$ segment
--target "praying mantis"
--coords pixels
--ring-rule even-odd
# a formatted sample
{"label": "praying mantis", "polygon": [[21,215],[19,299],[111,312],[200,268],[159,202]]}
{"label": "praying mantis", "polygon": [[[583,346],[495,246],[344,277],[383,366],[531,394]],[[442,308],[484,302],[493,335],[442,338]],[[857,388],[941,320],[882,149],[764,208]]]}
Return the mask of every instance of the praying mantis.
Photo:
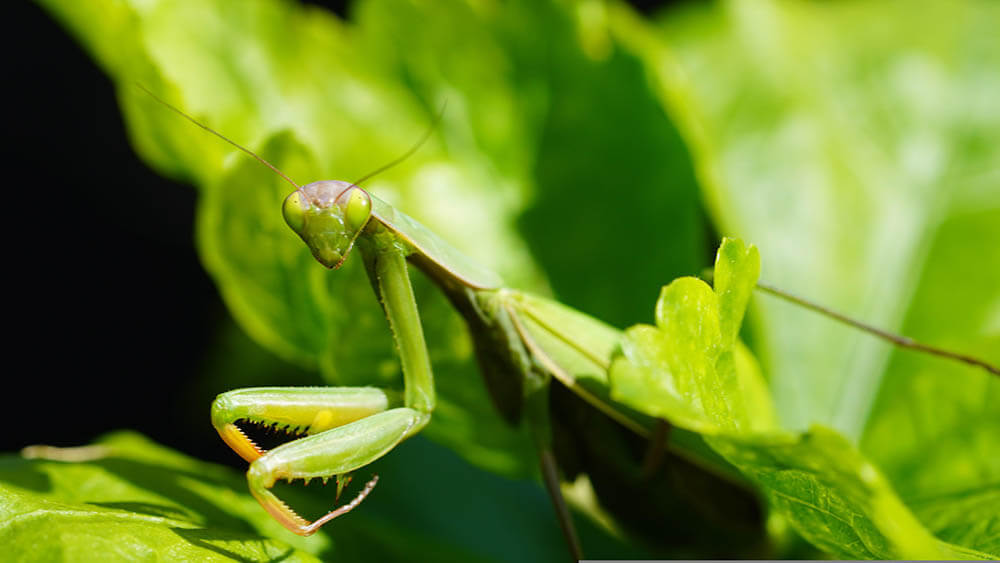
{"label": "praying mantis", "polygon": [[[523,419],[531,429],[540,458],[542,473],[572,552],[579,555],[578,542],[560,488],[549,420],[549,385],[553,378],[621,425],[642,436],[650,436],[657,421],[611,401],[607,373],[621,332],[602,322],[549,299],[505,287],[498,275],[473,262],[418,222],[351,182],[320,181],[301,186],[268,162],[141,87],[158,102],[260,161],[295,187],[281,208],[286,223],[302,239],[320,265],[336,270],[357,246],[371,283],[385,313],[398,351],[404,382],[402,397],[376,387],[289,388],[277,387],[240,389],[221,394],[210,407],[212,424],[227,445],[250,464],[247,475],[250,491],[268,513],[290,531],[307,537],[333,519],[357,507],[376,485],[377,476],[367,483],[353,500],[311,522],[303,518],[271,491],[277,480],[303,480],[339,478],[371,463],[426,426],[436,405],[432,368],[409,275],[409,266],[419,268],[446,296],[466,321],[486,384],[496,407],[513,424]],[[258,446],[238,425],[245,423],[286,428],[299,437],[268,451]]]}
{"label": "praying mantis", "polygon": [[[290,531],[307,537],[325,524],[357,507],[377,484],[377,475],[351,501],[312,521],[302,518],[271,490],[277,481],[338,478],[357,470],[377,460],[427,425],[436,406],[433,374],[408,267],[418,268],[439,288],[467,323],[481,371],[496,406],[509,422],[524,421],[532,431],[544,478],[572,553],[578,557],[580,550],[568,511],[561,495],[552,433],[549,395],[552,379],[616,422],[643,437],[655,437],[662,423],[617,404],[610,396],[608,369],[622,333],[600,321],[547,298],[505,287],[499,276],[473,262],[421,224],[354,183],[327,180],[300,185],[258,155],[214,131],[147,91],[159,102],[262,162],[295,188],[281,206],[285,222],[299,236],[319,263],[335,271],[357,247],[375,294],[383,308],[398,352],[405,387],[401,396],[376,387],[293,388],[289,387],[247,388],[221,394],[211,406],[211,422],[225,443],[250,464],[247,475],[250,491],[266,511]],[[261,449],[238,425],[245,423],[283,426],[299,437],[270,450]],[[695,446],[674,440],[670,446],[703,467],[716,463]],[[653,446],[665,445],[659,435]]]}

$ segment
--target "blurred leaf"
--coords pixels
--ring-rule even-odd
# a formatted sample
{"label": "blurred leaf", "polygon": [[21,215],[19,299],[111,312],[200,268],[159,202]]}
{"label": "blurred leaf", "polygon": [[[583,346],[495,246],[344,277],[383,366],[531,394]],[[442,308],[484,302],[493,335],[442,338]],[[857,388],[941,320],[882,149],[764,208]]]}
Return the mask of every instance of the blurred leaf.
{"label": "blurred leaf", "polygon": [[[996,173],[1000,142],[1000,42],[992,29],[1000,16],[996,4],[976,1],[952,2],[817,3],[764,1],[703,6],[667,13],[659,30],[651,28],[624,10],[616,10],[612,25],[615,35],[644,57],[664,103],[678,123],[692,151],[711,210],[724,232],[736,232],[768,250],[764,276],[769,282],[876,325],[931,343],[1000,363],[1000,182]],[[1000,409],[1000,380],[968,367],[891,347],[855,331],[768,297],[761,300],[753,336],[770,380],[778,413],[785,427],[800,430],[817,421],[838,428],[882,468],[904,500],[964,494],[1000,482]],[[958,511],[947,511],[925,524],[936,530],[967,525]],[[946,537],[972,548],[984,545],[982,537]]]}
{"label": "blurred leaf", "polygon": [[666,281],[701,270],[712,248],[705,240],[704,216],[688,153],[668,116],[648,86],[640,58],[621,48],[607,33],[603,3],[590,1],[573,4],[572,19],[532,4],[532,19],[541,19],[545,44],[527,52],[533,59],[520,64],[526,80],[545,81],[548,111],[536,122],[541,129],[532,177],[538,188],[533,200],[518,221],[521,231],[546,273],[558,300],[620,328],[648,318],[650,304]]}
{"label": "blurred leaf", "polygon": [[[642,53],[667,105],[692,149],[704,192],[719,226],[768,249],[765,280],[886,329],[900,329],[923,279],[939,266],[927,260],[943,224],[974,211],[1000,208],[995,162],[1000,158],[1000,102],[993,93],[1000,82],[1000,45],[992,25],[1000,17],[995,4],[986,2],[947,2],[821,3],[764,1],[751,3],[733,2],[670,13],[658,31],[618,9],[611,28],[638,53]],[[782,422],[789,428],[804,428],[814,421],[833,425],[855,441],[862,435],[886,372],[891,347],[859,332],[771,298],[762,299],[756,334]],[[975,254],[989,253],[1000,235],[1000,222],[964,243]],[[969,297],[969,314],[995,299],[995,290]]]}
{"label": "blurred leaf", "polygon": [[[963,365],[901,351],[894,354],[861,446],[887,472],[904,498],[946,497],[1000,484],[1000,378],[971,370]],[[1000,244],[994,243],[984,250],[977,241],[999,241],[1000,208],[953,216],[941,224],[904,327],[904,334],[953,349],[968,351],[1000,365]]]}
{"label": "blurred leaf", "polygon": [[[672,123],[648,87],[639,58],[617,47],[604,26],[604,9],[597,1],[578,6],[569,3],[521,1],[494,6],[399,2],[359,2],[355,16],[366,31],[365,50],[376,58],[373,67],[400,73],[420,86],[441,85],[464,94],[457,109],[449,96],[448,108],[460,113],[464,129],[448,141],[452,157],[473,157],[457,139],[482,147],[497,175],[528,190],[518,209],[517,226],[559,300],[615,325],[625,326],[646,313],[648,303],[665,280],[699,269],[705,251],[700,203],[687,153]],[[428,224],[451,241],[470,235],[454,228],[454,215],[433,198],[407,203],[438,222]],[[508,286],[538,290],[536,280],[508,276]],[[488,247],[494,255],[508,256],[511,247]]]}

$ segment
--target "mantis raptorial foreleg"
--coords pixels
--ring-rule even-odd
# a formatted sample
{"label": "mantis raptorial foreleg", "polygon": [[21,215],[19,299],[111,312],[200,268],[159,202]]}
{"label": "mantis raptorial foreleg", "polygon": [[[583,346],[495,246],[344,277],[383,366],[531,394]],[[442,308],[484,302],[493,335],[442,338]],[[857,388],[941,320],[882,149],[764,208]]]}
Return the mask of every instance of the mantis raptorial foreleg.
{"label": "mantis raptorial foreleg", "polygon": [[[393,402],[385,391],[375,388],[263,388],[239,390],[220,395],[212,405],[213,424],[226,443],[251,464],[247,476],[251,493],[271,515],[289,529],[301,535],[310,535],[326,522],[354,508],[374,488],[374,478],[354,500],[312,522],[304,520],[269,490],[279,479],[296,480],[325,479],[353,471],[374,461],[427,425],[435,403],[433,376],[406,264],[406,249],[376,224],[372,224],[361,248],[373,284],[377,290],[398,348],[404,379],[403,407],[391,408]],[[308,435],[266,452],[258,447],[237,425],[239,421],[279,425]],[[347,254],[344,248],[324,247],[326,251]]]}
{"label": "mantis raptorial foreleg", "polygon": [[388,409],[391,403],[390,398],[385,391],[374,387],[354,388],[330,388],[318,387],[310,388],[265,387],[234,390],[218,396],[211,408],[212,423],[222,438],[233,450],[247,461],[252,462],[266,453],[255,444],[235,423],[240,422],[269,426],[280,426],[291,434],[312,435],[359,420]]}
{"label": "mantis raptorial foreleg", "polygon": [[[404,439],[418,431],[429,420],[429,415],[409,408],[397,408],[370,416],[352,423],[288,443],[272,450],[252,463],[247,473],[250,491],[266,510],[287,528],[301,535],[310,535],[326,522],[352,509],[363,497],[329,513],[314,522],[305,521],[269,490],[280,479],[294,480],[299,479],[327,478],[345,474],[371,463],[389,451]],[[370,489],[370,485],[361,493],[366,496]]]}

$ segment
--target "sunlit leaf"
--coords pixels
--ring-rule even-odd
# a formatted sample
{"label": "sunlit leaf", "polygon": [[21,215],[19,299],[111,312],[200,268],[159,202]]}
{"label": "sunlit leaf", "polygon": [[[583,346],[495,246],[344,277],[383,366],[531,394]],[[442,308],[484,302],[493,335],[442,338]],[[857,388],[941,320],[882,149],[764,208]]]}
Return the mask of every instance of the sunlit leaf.
{"label": "sunlit leaf", "polygon": [[[382,476],[379,485],[358,509],[324,527],[315,535],[305,539],[284,529],[248,494],[246,476],[228,468],[201,462],[158,445],[134,433],[116,433],[88,446],[73,448],[32,447],[25,451],[27,458],[11,455],[0,456],[0,536],[7,558],[18,560],[53,560],[74,561],[156,559],[291,561],[409,561],[416,554],[437,561],[474,561],[491,562],[558,559],[565,553],[545,492],[532,483],[510,481],[471,467],[451,453],[425,440],[415,439],[372,468]],[[283,486],[278,493],[301,513],[311,517],[325,513],[334,501],[335,486],[313,485],[307,488]],[[581,530],[595,553],[635,553],[584,522]],[[490,511],[478,510],[477,502],[489,504]]]}
{"label": "sunlit leaf", "polygon": [[[706,441],[760,487],[773,509],[815,546],[844,558],[976,558],[985,556],[964,543],[962,547],[950,545],[932,536],[906,507],[876,467],[837,431],[817,425],[802,434],[777,429],[763,381],[755,371],[747,372],[757,378],[738,377],[734,358],[739,322],[760,269],[756,248],[726,239],[719,251],[715,269],[715,291],[699,280],[684,277],[664,288],[656,307],[657,327],[638,326],[628,330],[622,344],[622,353],[611,367],[612,395],[644,413],[661,417],[678,427],[706,434]],[[747,407],[750,401],[762,401],[769,407]]]}
{"label": "sunlit leaf", "polygon": [[[1000,233],[1000,191],[996,173],[1000,104],[993,93],[1000,82],[1000,43],[991,28],[1000,15],[990,2],[908,3],[764,2],[730,2],[670,11],[659,27],[649,26],[624,9],[612,17],[614,34],[645,58],[648,71],[692,151],[707,200],[722,232],[736,232],[768,250],[764,280],[875,325],[998,363],[1000,347],[1000,272],[996,255]],[[883,469],[906,503],[992,486],[1000,479],[998,379],[968,367],[904,351],[770,297],[764,297],[751,332],[783,424],[803,430],[815,421],[838,428]],[[964,536],[961,544],[974,548],[989,542]],[[940,520],[924,523],[936,530],[948,527]]]}
{"label": "sunlit leaf", "polygon": [[[944,224],[1000,207],[995,172],[1000,104],[989,92],[999,79],[1000,44],[989,30],[997,17],[995,4],[979,2],[925,3],[919,10],[903,3],[878,3],[733,2],[715,7],[675,12],[655,31],[619,19],[620,29],[645,56],[662,87],[663,99],[680,124],[698,162],[702,184],[721,229],[753,240],[771,253],[764,279],[886,328],[899,329],[923,280],[940,266],[927,260]],[[763,299],[759,330],[781,420],[791,427],[804,427],[813,421],[833,424],[856,440],[863,432],[886,371],[889,346],[780,301]],[[962,241],[977,252],[989,252],[999,234],[995,223],[989,234]],[[975,294],[971,311],[989,311],[993,292]]]}
{"label": "sunlit leaf", "polygon": [[1000,553],[1000,511],[996,510],[1000,502],[1000,487],[993,485],[982,488],[921,499],[914,499],[910,503],[916,513],[929,529],[942,539],[990,554]]}
{"label": "sunlit leaf", "polygon": [[752,428],[763,432],[774,428],[773,413],[765,383],[744,352],[737,349],[735,339],[749,295],[759,272],[759,256],[755,246],[746,247],[742,241],[727,239],[720,248],[716,263],[714,292],[704,281],[693,278],[681,278],[664,287],[656,306],[656,326],[639,325],[628,329],[622,343],[622,355],[616,359],[610,371],[613,397],[645,413],[665,418],[680,427],[706,434],[744,432]]}

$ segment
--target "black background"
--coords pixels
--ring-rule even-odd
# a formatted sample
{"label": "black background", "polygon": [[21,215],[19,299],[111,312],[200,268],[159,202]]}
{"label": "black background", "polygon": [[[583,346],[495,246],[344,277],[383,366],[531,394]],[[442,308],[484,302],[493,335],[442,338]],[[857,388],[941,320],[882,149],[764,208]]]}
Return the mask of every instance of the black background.
{"label": "black background", "polygon": [[[26,5],[16,27],[26,41],[20,55],[8,50],[13,72],[6,84],[8,133],[16,152],[7,161],[5,209],[7,301],[6,374],[4,385],[6,429],[0,436],[0,451],[13,451],[36,442],[64,446],[86,444],[102,433],[121,428],[136,429],[161,442],[203,457],[227,462],[231,458],[210,445],[216,439],[208,420],[209,396],[202,405],[186,405],[190,379],[197,376],[216,327],[228,315],[193,248],[194,189],[159,177],[139,161],[128,144],[112,83],[63,29],[38,6]],[[174,420],[178,412],[201,413],[201,420]],[[204,439],[192,443],[190,428],[202,426]]]}

